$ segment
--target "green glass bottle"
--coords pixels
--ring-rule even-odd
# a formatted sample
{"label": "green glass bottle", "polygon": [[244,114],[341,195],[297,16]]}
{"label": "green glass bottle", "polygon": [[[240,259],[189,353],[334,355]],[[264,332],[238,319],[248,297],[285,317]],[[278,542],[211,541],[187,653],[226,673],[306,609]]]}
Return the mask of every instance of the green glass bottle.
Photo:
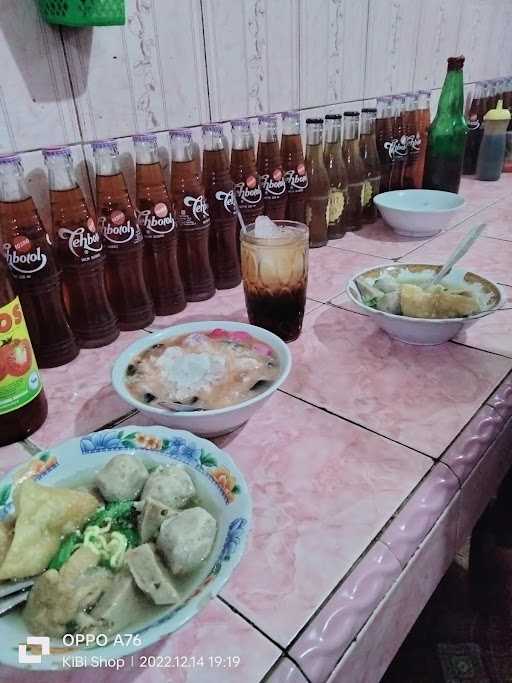
{"label": "green glass bottle", "polygon": [[464,56],[448,58],[448,70],[443,86],[436,115],[428,133],[428,139],[423,188],[441,190],[457,193],[459,189],[468,127],[464,115],[464,101],[463,74]]}

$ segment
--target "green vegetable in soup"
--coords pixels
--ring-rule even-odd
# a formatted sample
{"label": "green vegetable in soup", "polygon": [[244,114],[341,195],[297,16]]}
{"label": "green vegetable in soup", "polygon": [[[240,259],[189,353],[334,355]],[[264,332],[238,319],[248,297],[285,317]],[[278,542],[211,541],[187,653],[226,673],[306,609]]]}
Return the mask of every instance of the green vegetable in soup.
{"label": "green vegetable in soup", "polygon": [[48,565],[48,569],[54,569],[59,570],[71,556],[74,551],[82,544],[82,535],[80,531],[75,531],[65,537],[56,553]]}

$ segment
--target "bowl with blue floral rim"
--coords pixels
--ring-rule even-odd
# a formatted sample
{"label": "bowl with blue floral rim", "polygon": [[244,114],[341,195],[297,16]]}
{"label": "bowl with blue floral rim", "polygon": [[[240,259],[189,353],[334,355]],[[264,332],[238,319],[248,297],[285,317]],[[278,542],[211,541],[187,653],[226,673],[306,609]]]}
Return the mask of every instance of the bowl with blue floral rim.
{"label": "bowl with blue floral rim", "polygon": [[50,639],[50,654],[42,654],[40,663],[22,664],[19,660],[19,645],[26,645],[29,633],[17,608],[0,617],[0,664],[33,670],[52,670],[65,668],[70,656],[81,656],[89,666],[100,657],[115,659],[128,656],[173,633],[189,621],[220,592],[243,555],[250,527],[252,506],[249,490],[242,474],[228,454],[209,441],[185,431],[158,426],[123,426],[104,430],[71,439],[49,450],[38,454],[13,470],[0,480],[0,520],[7,520],[14,512],[13,496],[16,486],[29,477],[46,486],[84,487],[92,484],[95,473],[119,452],[133,454],[142,460],[150,470],[160,465],[183,465],[195,483],[199,503],[213,515],[217,522],[217,532],[212,550],[197,572],[193,573],[182,589],[182,601],[175,607],[156,607],[150,618],[141,621],[137,619],[107,643],[94,643],[87,647],[66,646],[62,638]]}

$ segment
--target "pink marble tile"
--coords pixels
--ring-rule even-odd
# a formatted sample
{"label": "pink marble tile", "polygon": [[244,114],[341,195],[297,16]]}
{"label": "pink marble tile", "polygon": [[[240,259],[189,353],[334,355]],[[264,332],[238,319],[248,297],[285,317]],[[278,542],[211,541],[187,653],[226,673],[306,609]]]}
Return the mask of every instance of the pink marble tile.
{"label": "pink marble tile", "polygon": [[291,344],[294,363],[291,374],[284,386],[284,390],[309,402],[332,411],[402,443],[435,457],[440,455],[510,369],[511,360],[452,343],[431,347],[417,347],[398,342],[379,330],[369,318],[330,306],[324,306],[307,317],[301,338]]}
{"label": "pink marble tile", "polygon": [[380,259],[397,259],[407,254],[428,242],[432,238],[413,239],[398,235],[382,219],[378,219],[375,223],[363,226],[361,230],[346,233],[341,239],[330,241],[328,246],[345,250],[374,256]]}
{"label": "pink marble tile", "polygon": [[22,442],[0,448],[0,476],[4,476],[8,471],[14,468],[31,457],[30,453],[25,449]]}
{"label": "pink marble tile", "polygon": [[368,314],[362,309],[356,306],[349,297],[345,291],[344,293],[332,299],[329,303],[332,305],[358,314],[367,316]]}
{"label": "pink marble tile", "polygon": [[457,550],[457,527],[461,504],[461,495],[459,492],[425,539],[397,581],[360,632],[329,677],[327,683],[375,683],[380,680],[412,626],[450,564]]}
{"label": "pink marble tile", "polygon": [[466,480],[486,451],[493,443],[503,428],[505,420],[495,409],[488,405],[484,405],[472,418],[442,456],[442,460],[454,473],[461,484]]}
{"label": "pink marble tile", "polygon": [[[208,320],[226,320],[238,322],[249,322],[247,316],[243,286],[241,285],[236,288],[228,290],[219,290],[212,299],[201,302],[189,303],[184,311],[176,315],[156,317],[148,331],[158,332],[172,325]],[[318,306],[318,302],[307,299],[305,311],[306,314]]]}
{"label": "pink marble tile", "polygon": [[42,427],[30,437],[32,442],[43,448],[53,445],[73,436],[84,434],[97,429],[130,411],[131,407],[118,397],[111,384],[110,376],[113,363],[119,354],[134,341],[147,334],[143,330],[134,332],[123,332],[113,344],[100,349],[82,350],[77,358],[67,365],[42,371],[43,383],[49,406],[48,418]]}
{"label": "pink marble tile", "polygon": [[460,221],[484,209],[497,202],[503,201],[509,196],[512,189],[512,178],[506,174],[503,174],[499,181],[493,182],[487,182],[479,181],[474,177],[463,176],[459,192],[464,198],[466,203],[458,215]]}
{"label": "pink marble tile", "polygon": [[265,680],[265,683],[309,683],[298,667],[287,657],[283,656]]}
{"label": "pink marble tile", "polygon": [[[465,256],[459,261],[458,266],[475,272],[501,284],[512,285],[512,241],[499,240],[488,237],[481,237]],[[408,263],[443,264],[461,239],[461,230],[457,229],[443,234],[422,247],[416,250],[405,258],[399,260]],[[478,222],[471,219],[464,224],[469,228]]]}
{"label": "pink marble tile", "polygon": [[[279,643],[287,645],[367,547],[396,509],[432,466],[431,459],[393,443],[316,408],[278,392],[243,429],[216,441],[233,456],[247,478],[253,499],[253,527],[247,551],[236,574],[222,594],[227,601]],[[286,609],[277,597],[286,595]]]}
{"label": "pink marble tile", "polygon": [[470,533],[492,497],[496,494],[498,488],[503,478],[512,465],[512,417],[491,446],[476,465],[464,483],[461,490],[461,510],[458,533],[459,545],[462,545]]}
{"label": "pink marble tile", "polygon": [[512,416],[512,373],[505,378],[505,379],[499,386],[488,402],[505,421]]}
{"label": "pink marble tile", "polygon": [[382,264],[386,259],[367,256],[340,249],[335,249],[329,246],[321,248],[310,250],[308,289],[308,297],[321,302],[326,302],[344,291],[347,281],[358,272]]}
{"label": "pink marble tile", "polygon": [[471,325],[467,326],[455,337],[455,341],[465,345],[481,349],[512,358],[512,287],[502,286],[507,298],[504,304],[504,308],[510,310],[500,310],[483,318],[477,320]]}
{"label": "pink marble tile", "polygon": [[380,541],[385,544],[404,567],[453,498],[459,490],[459,481],[450,469],[442,463],[437,463],[427,475],[380,537]]}
{"label": "pink marble tile", "polygon": [[304,632],[290,650],[290,654],[301,667],[311,681],[324,681],[329,675],[343,653],[401,573],[401,566],[388,548],[378,541],[371,548],[311,622]]}
{"label": "pink marble tile", "polygon": [[[130,656],[124,659],[125,667],[118,672],[104,667],[72,670],[60,673],[50,672],[37,672],[37,683],[112,683],[120,681],[136,681],[140,683],[224,683],[258,683],[281,654],[279,649],[249,624],[218,599],[210,603],[199,615],[177,632],[134,655],[133,664]],[[167,667],[144,667],[143,661],[138,660],[137,656],[185,657],[189,666]],[[36,675],[6,667],[0,667],[0,683],[28,683]],[[240,656],[240,665],[235,667],[227,665],[227,657]],[[215,667],[210,659],[218,656],[224,659],[225,666]],[[197,662],[203,658],[203,665]],[[192,665],[193,657],[197,665]]]}
{"label": "pink marble tile", "polygon": [[[512,240],[512,202],[509,200],[501,201],[478,213],[473,219],[486,223],[486,228],[485,233],[486,237],[508,240]],[[465,228],[464,224],[459,224],[455,230],[459,231]]]}

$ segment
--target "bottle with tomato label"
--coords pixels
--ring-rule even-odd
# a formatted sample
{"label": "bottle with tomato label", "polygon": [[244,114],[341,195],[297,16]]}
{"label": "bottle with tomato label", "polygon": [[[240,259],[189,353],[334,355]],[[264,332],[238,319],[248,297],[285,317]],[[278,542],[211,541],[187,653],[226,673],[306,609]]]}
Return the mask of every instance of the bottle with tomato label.
{"label": "bottle with tomato label", "polygon": [[0,254],[0,447],[28,437],[43,424],[47,416],[48,408],[46,399],[20,302],[14,291],[6,262]]}
{"label": "bottle with tomato label", "polygon": [[209,249],[211,265],[213,270],[217,289],[227,289],[235,287],[241,282],[241,275],[237,244],[237,221],[234,194],[234,184],[230,177],[228,155],[224,145],[222,125],[218,124],[203,125],[203,181],[211,219]]}
{"label": "bottle with tomato label", "polygon": [[305,223],[305,194],[308,187],[308,178],[306,170],[300,127],[300,113],[296,111],[290,111],[282,113],[282,120],[283,124],[281,142],[281,155],[287,191],[287,198],[286,219]]}
{"label": "bottle with tomato label", "polygon": [[[230,169],[231,177],[235,185],[235,196],[243,219],[246,224],[254,223],[257,217],[263,214],[264,209],[263,194],[257,169],[254,148],[254,139],[250,127],[249,120],[245,119],[231,120],[232,136],[232,144]],[[242,227],[238,224],[238,234]]]}
{"label": "bottle with tomato label", "polygon": [[152,300],[144,278],[143,265],[143,238],[120,166],[118,147],[114,140],[96,141],[92,146],[95,160],[97,207],[99,222],[103,235],[103,243],[106,254],[106,273],[107,291],[121,330],[134,330],[144,328],[154,320],[154,310]]}
{"label": "bottle with tomato label", "polygon": [[133,135],[136,158],[136,186],[137,216],[144,238],[144,268],[146,281],[149,285],[154,303],[156,316],[176,314],[186,307],[185,294],[179,270],[177,255],[177,232],[172,203],[164,179],[158,155],[156,134]]}
{"label": "bottle with tomato label", "polygon": [[170,130],[171,148],[171,194],[175,205],[178,228],[178,260],[186,298],[189,302],[207,300],[215,294],[215,283],[209,256],[209,242],[210,220],[208,207],[202,182],[198,158],[194,158],[191,132],[184,129]]}
{"label": "bottle with tomato label", "polygon": [[273,220],[285,220],[287,197],[286,185],[277,135],[277,119],[275,115],[259,117],[259,128],[260,132],[258,145],[257,166],[263,193],[264,205],[264,213]]}
{"label": "bottle with tomato label", "polygon": [[119,335],[119,327],[106,293],[104,266],[105,261],[101,235],[97,229],[94,216],[90,213],[81,189],[76,181],[70,149],[64,147],[43,150],[43,156],[48,170],[53,229],[57,245],[57,251],[63,274],[63,284],[64,300],[73,332],[78,343],[83,348],[94,348],[104,346],[114,341]]}
{"label": "bottle with tomato label", "polygon": [[16,291],[20,298],[38,365],[43,368],[54,367],[68,363],[78,355],[79,349],[66,317],[61,288],[61,277],[49,236],[44,228],[32,198],[26,189],[22,164],[18,156],[0,157],[0,231],[4,254]]}

